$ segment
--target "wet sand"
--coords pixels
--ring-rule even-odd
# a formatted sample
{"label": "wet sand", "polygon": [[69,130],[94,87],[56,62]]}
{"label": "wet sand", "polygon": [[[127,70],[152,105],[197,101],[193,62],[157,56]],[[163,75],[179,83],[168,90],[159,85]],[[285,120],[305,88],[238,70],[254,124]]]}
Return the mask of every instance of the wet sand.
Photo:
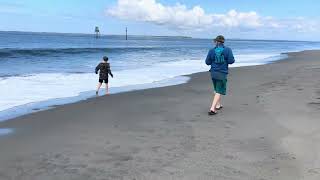
{"label": "wet sand", "polygon": [[210,179],[219,180],[267,180],[271,179],[282,180],[320,180],[320,51],[305,51],[298,53],[291,53],[288,59],[265,65],[248,67],[232,68],[229,78],[228,94],[223,100],[224,108],[217,116],[208,117],[207,112],[211,101],[212,89],[208,72],[191,75],[191,79],[187,84],[117,94],[95,98],[24,116],[0,123],[0,128],[11,128],[16,132],[6,135],[0,136],[0,180],[104,180],[109,179],[138,180],[142,179],[151,180],[173,179],[182,180]]}

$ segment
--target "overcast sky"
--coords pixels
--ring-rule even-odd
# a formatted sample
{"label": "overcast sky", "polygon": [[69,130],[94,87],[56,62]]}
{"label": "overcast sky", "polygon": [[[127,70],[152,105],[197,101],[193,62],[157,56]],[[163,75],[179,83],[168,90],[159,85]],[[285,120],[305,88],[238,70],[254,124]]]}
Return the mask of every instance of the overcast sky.
{"label": "overcast sky", "polygon": [[314,0],[224,0],[222,4],[220,0],[107,0],[20,0],[0,0],[0,30],[5,31],[24,31],[47,32],[84,33],[92,33],[95,26],[99,26],[103,34],[123,34],[127,25],[130,34],[141,35],[179,35],[206,38],[210,38],[218,34],[223,34],[230,38],[255,39],[276,39],[299,40],[320,40],[320,0]]}

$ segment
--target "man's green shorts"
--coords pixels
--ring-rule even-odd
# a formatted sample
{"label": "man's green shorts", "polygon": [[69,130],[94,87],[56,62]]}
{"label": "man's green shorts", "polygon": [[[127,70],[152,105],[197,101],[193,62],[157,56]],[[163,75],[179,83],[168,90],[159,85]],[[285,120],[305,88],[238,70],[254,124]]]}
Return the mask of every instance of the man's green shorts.
{"label": "man's green shorts", "polygon": [[224,95],[226,95],[227,79],[223,80],[220,80],[212,79],[213,83],[214,91],[217,93]]}

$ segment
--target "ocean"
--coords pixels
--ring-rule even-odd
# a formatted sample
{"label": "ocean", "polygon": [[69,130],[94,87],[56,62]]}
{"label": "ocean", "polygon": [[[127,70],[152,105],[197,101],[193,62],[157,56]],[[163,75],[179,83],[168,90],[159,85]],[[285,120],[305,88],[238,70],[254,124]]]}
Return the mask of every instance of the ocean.
{"label": "ocean", "polygon": [[[94,72],[96,66],[101,60],[103,56],[108,56],[115,79],[109,79],[112,93],[183,83],[189,79],[182,75],[205,71],[210,68],[204,63],[208,50],[213,47],[212,39],[200,39],[184,37],[158,37],[132,36],[126,41],[124,36],[116,36],[106,35],[96,40],[93,35],[87,34],[30,33],[18,32],[0,32],[0,121],[9,118],[50,107],[52,105],[68,103],[88,98],[94,95],[98,77]],[[320,42],[279,41],[261,40],[227,40],[226,45],[232,48],[235,56],[236,62],[232,67],[257,65],[271,62],[287,57],[283,53],[320,48]]]}

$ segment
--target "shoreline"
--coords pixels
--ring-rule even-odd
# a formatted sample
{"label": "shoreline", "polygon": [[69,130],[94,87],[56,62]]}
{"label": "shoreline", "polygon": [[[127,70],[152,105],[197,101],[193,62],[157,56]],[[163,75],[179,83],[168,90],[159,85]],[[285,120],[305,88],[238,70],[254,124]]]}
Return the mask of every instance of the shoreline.
{"label": "shoreline", "polygon": [[[291,180],[318,180],[320,176],[320,138],[320,121],[320,82],[316,77],[320,77],[320,51],[304,51],[296,53],[290,53],[287,59],[264,65],[235,68],[230,69],[228,93],[223,99],[224,109],[211,118],[207,115],[212,93],[212,86],[209,73],[192,73],[190,81],[184,84],[129,92],[94,98],[19,117],[8,121],[0,122],[0,128],[12,129],[16,132],[0,137],[1,150],[0,155],[0,179],[32,180],[89,179],[137,179],[167,179],[188,180],[200,179],[237,180],[260,179]],[[300,106],[291,106],[298,102]]]}
{"label": "shoreline", "polygon": [[[79,102],[94,98],[96,98],[95,90],[90,91],[82,92],[77,96],[62,98],[58,98],[37,102],[33,102],[26,104],[21,105],[4,110],[0,112],[0,122],[7,121],[11,119],[30,114],[51,109],[60,106]],[[140,90],[157,88],[161,87],[165,87],[169,86],[182,84],[188,82],[190,77],[182,75],[184,76],[179,76],[164,80],[152,83],[143,84],[137,85],[132,85],[120,87],[112,87],[109,89],[112,93],[110,95]],[[103,87],[100,91],[104,91]],[[99,95],[100,97],[105,95]]]}
{"label": "shoreline", "polygon": [[[90,91],[81,92],[79,95],[70,97],[50,99],[38,102],[32,102],[25,104],[20,105],[7,109],[0,111],[0,122],[7,121],[11,119],[26,115],[43,111],[54,108],[58,106],[70,104],[79,102],[87,100],[95,97],[95,91],[94,90]],[[184,75],[180,75],[172,78],[163,80],[156,82],[144,84],[124,86],[122,87],[110,87],[111,94],[116,94],[134,91],[148,89],[171,86],[187,83],[192,75],[194,74],[206,72],[207,71],[201,71],[203,72],[198,72]],[[251,65],[231,67],[232,68],[237,68],[253,66],[262,65],[284,60],[288,58],[288,54],[293,52],[285,52],[275,56],[271,56],[265,59],[263,63],[255,65]],[[209,70],[209,65],[208,68]]]}

